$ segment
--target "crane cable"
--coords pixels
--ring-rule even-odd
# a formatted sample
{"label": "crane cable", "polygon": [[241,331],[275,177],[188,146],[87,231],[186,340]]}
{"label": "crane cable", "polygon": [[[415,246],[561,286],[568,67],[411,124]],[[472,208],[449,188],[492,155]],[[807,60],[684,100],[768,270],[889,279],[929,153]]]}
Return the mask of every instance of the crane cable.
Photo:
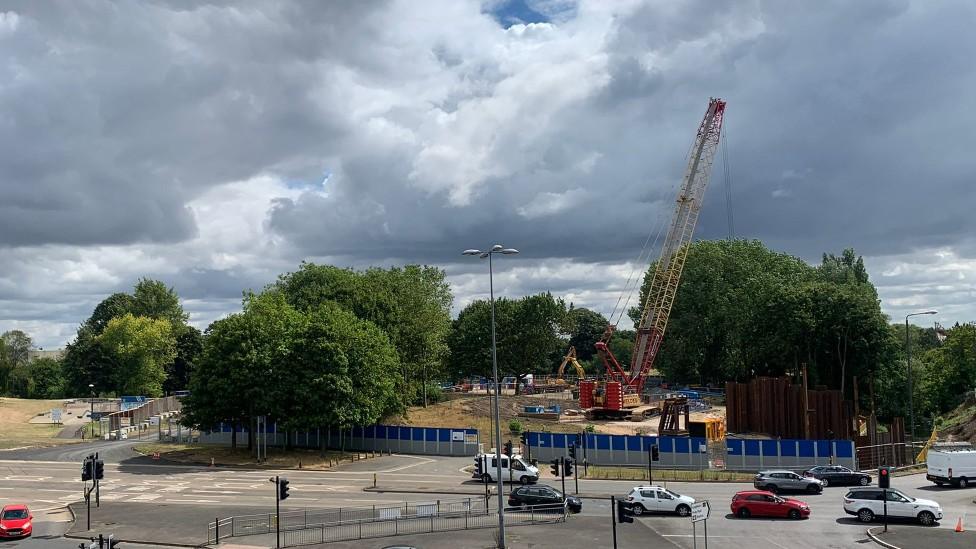
{"label": "crane cable", "polygon": [[728,230],[728,237],[729,241],[733,241],[735,237],[734,228],[734,216],[732,200],[732,183],[733,183],[731,171],[728,159],[728,149],[729,149],[727,125],[723,130],[722,137],[723,163],[723,167],[725,182],[727,218]]}

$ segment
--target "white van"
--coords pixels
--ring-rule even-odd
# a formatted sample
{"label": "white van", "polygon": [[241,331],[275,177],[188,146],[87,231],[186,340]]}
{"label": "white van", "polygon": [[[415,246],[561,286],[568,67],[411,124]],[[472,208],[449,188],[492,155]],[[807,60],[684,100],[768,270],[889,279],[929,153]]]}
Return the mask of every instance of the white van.
{"label": "white van", "polygon": [[[522,484],[528,484],[537,482],[539,478],[539,469],[526,461],[521,455],[517,454],[510,457],[503,454],[501,458],[501,472],[503,481],[518,482]],[[495,477],[497,470],[496,453],[479,454],[474,458],[475,466],[472,478],[490,482],[498,481]]]}
{"label": "white van", "polygon": [[952,486],[965,488],[976,482],[976,450],[969,448],[962,449],[942,448],[932,448],[927,453],[927,471],[926,478],[939,486],[950,483]]}

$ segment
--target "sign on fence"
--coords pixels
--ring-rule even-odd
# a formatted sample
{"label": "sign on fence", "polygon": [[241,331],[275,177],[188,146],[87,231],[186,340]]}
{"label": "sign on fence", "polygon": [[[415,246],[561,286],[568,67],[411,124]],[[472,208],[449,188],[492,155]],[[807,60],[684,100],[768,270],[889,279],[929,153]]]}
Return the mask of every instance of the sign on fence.
{"label": "sign on fence", "polygon": [[401,517],[400,508],[385,508],[379,510],[379,518],[384,519],[393,519]]}
{"label": "sign on fence", "polygon": [[691,521],[695,523],[706,520],[708,518],[710,509],[707,501],[700,501],[692,504],[691,515]]}
{"label": "sign on fence", "polygon": [[417,507],[417,516],[433,516],[437,515],[438,509],[437,504],[418,504]]}
{"label": "sign on fence", "polygon": [[464,442],[465,440],[465,432],[463,431],[452,431],[451,434],[451,440],[454,441]]}

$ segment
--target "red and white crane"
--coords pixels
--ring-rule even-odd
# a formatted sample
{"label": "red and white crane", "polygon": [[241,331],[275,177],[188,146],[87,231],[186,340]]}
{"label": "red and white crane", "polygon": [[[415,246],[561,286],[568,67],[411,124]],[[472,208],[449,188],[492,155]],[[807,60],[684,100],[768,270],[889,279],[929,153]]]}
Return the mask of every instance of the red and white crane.
{"label": "red and white crane", "polygon": [[637,334],[629,370],[624,369],[607,346],[616,327],[611,324],[596,347],[607,372],[607,381],[581,381],[580,386],[580,405],[592,415],[628,415],[630,410],[641,405],[640,396],[646,377],[652,368],[664,337],[690,244],[692,240],[706,187],[708,183],[714,158],[718,148],[726,103],[720,99],[712,98],[699,128],[692,148],[677,199],[673,218],[662,248],[636,330]]}

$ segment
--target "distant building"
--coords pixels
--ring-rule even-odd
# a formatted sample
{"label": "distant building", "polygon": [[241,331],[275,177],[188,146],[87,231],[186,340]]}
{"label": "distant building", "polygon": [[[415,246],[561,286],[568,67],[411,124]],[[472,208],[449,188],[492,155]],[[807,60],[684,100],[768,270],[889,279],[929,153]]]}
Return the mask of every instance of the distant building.
{"label": "distant building", "polygon": [[55,360],[61,360],[65,354],[65,349],[46,350],[42,349],[33,349],[28,352],[28,361],[31,362],[43,358],[47,358]]}

